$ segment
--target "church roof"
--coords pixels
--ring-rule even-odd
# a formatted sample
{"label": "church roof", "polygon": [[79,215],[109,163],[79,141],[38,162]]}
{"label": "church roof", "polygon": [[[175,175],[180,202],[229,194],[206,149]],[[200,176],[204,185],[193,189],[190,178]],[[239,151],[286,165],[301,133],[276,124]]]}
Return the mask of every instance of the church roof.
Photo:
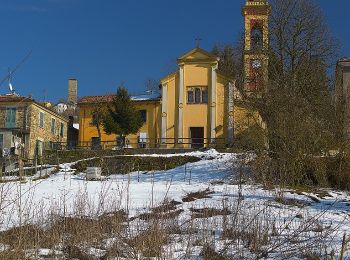
{"label": "church roof", "polygon": [[201,48],[198,47],[191,50],[180,57],[177,60],[178,63],[185,62],[196,62],[201,61],[212,62],[216,62],[220,59],[217,56],[210,53]]}

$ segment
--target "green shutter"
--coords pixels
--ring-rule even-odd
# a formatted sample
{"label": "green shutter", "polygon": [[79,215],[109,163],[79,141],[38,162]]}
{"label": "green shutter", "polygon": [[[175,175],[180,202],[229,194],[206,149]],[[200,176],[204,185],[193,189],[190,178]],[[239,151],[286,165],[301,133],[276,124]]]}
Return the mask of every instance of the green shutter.
{"label": "green shutter", "polygon": [[15,128],[16,126],[16,108],[7,108],[6,111],[6,128]]}
{"label": "green shutter", "polygon": [[44,113],[42,112],[40,112],[40,128],[44,128]]}

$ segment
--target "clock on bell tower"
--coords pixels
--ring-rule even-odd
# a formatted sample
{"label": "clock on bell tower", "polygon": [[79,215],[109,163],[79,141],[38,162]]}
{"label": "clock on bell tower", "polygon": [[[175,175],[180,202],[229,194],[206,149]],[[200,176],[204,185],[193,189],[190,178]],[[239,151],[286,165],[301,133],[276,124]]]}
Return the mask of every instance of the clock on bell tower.
{"label": "clock on bell tower", "polygon": [[268,66],[269,58],[268,60],[269,40],[269,17],[271,14],[271,7],[267,0],[247,0],[242,10],[242,14],[245,20],[244,59],[244,89],[247,94],[255,93],[258,94],[266,91],[266,84],[268,80]]}

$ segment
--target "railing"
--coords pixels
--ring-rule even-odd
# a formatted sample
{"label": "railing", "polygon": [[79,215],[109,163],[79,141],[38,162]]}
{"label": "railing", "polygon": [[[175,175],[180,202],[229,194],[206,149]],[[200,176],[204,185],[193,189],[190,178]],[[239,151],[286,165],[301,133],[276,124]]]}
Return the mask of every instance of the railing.
{"label": "railing", "polygon": [[182,148],[188,148],[197,149],[209,147],[218,148],[223,148],[231,146],[226,138],[218,138],[214,139],[206,138],[183,138],[179,139],[175,138],[141,138],[143,139],[135,138],[127,138],[124,143],[121,139],[114,141],[100,141],[102,142],[94,141],[72,142],[51,142],[45,143],[44,150],[74,150],[78,149],[103,150],[116,150],[126,148]]}

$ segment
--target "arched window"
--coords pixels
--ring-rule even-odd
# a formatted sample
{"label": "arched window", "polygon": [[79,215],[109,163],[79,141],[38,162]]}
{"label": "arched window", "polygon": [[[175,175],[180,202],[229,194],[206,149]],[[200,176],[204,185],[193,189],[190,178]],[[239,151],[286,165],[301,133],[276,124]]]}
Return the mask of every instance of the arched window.
{"label": "arched window", "polygon": [[251,31],[251,49],[254,50],[261,50],[263,47],[263,31],[260,25],[256,24],[257,25],[254,25]]}

